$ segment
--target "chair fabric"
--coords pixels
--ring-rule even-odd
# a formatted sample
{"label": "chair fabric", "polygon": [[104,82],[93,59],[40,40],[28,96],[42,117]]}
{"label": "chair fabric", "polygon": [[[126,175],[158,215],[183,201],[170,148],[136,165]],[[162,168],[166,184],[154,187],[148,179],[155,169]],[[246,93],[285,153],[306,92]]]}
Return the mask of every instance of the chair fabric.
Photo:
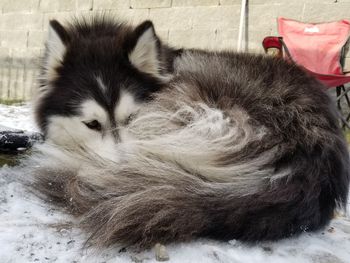
{"label": "chair fabric", "polygon": [[280,35],[283,39],[283,42],[288,49],[288,52],[294,62],[303,67],[312,75],[313,75],[327,86],[332,87],[338,86],[350,82],[350,75],[344,74],[340,63],[341,57],[341,52],[350,35],[350,21],[344,19],[336,22],[322,23],[317,24],[313,23],[304,23],[297,21],[280,17],[278,19],[278,30]]}

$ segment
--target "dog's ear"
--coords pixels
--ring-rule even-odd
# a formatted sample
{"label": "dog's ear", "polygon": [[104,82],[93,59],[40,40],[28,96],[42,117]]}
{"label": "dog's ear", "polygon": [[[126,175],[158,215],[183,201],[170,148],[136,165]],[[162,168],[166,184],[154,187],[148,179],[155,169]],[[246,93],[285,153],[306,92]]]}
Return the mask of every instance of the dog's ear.
{"label": "dog's ear", "polygon": [[145,21],[137,27],[134,31],[133,47],[132,48],[128,55],[130,61],[132,65],[142,72],[150,74],[156,77],[161,77],[160,72],[161,67],[160,54],[161,43],[155,32],[155,30],[152,21]]}
{"label": "dog's ear", "polygon": [[69,36],[66,30],[59,22],[55,20],[51,20],[49,24],[48,36],[46,50],[45,64],[45,68],[47,75],[47,80],[51,80],[55,75],[55,70],[60,64],[63,60],[64,56],[66,52],[66,46],[69,40]]}

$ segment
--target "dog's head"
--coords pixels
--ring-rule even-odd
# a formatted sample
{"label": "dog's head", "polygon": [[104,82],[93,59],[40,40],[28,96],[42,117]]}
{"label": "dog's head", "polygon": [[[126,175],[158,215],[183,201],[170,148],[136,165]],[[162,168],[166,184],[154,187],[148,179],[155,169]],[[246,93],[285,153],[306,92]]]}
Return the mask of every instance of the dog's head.
{"label": "dog's head", "polygon": [[152,98],[152,94],[160,90],[167,80],[172,67],[172,58],[176,52],[163,45],[155,32],[152,22],[146,21],[134,27],[102,17],[89,19],[79,20],[67,26],[62,26],[56,19],[50,22],[45,58],[43,62],[40,81],[40,89],[38,93],[35,110],[37,123],[47,139],[58,145],[77,145],[87,147],[103,147],[103,145],[117,142],[123,139],[123,129],[138,111],[141,104]]}

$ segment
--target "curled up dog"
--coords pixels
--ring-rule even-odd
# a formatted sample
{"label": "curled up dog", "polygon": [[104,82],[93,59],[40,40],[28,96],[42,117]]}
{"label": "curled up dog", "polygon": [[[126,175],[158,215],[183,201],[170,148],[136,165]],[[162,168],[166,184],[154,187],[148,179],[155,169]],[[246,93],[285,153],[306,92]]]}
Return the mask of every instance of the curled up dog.
{"label": "curled up dog", "polygon": [[299,68],[282,60],[247,54],[239,54],[229,51],[213,52],[201,50],[174,49],[161,42],[150,20],[134,27],[106,17],[96,17],[89,19],[81,19],[64,26],[54,20],[50,22],[49,35],[35,108],[37,122],[45,137],[45,142],[37,147],[36,152],[28,161],[36,167],[31,177],[31,184],[46,198],[61,205],[80,218],[81,226],[91,234],[90,241],[98,245],[122,244],[126,246],[148,247],[160,242],[186,241],[196,237],[207,237],[227,240],[238,239],[250,242],[281,239],[307,231],[315,231],[328,224],[336,208],[343,208],[347,198],[349,179],[349,157],[346,143],[338,126],[336,109],[322,85]]}

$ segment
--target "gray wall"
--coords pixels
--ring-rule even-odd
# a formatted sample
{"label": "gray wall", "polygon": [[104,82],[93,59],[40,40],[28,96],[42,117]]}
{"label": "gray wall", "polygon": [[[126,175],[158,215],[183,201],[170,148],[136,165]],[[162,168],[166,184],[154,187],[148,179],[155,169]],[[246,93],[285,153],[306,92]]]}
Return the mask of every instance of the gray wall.
{"label": "gray wall", "polygon": [[[235,49],[237,40],[241,0],[58,0],[0,0],[0,99],[29,99],[35,84],[34,80],[37,73],[37,58],[42,55],[49,19],[55,18],[63,22],[73,16],[107,12],[135,24],[146,19],[152,19],[158,33],[162,39],[176,46],[194,47],[216,49]],[[261,43],[264,36],[277,34],[276,29],[276,17],[283,16],[307,22],[319,22],[330,21],[345,18],[350,19],[350,0],[250,0],[247,20],[248,28],[246,36],[246,49],[253,52],[262,52]],[[347,53],[347,67],[350,68],[350,53]]]}

